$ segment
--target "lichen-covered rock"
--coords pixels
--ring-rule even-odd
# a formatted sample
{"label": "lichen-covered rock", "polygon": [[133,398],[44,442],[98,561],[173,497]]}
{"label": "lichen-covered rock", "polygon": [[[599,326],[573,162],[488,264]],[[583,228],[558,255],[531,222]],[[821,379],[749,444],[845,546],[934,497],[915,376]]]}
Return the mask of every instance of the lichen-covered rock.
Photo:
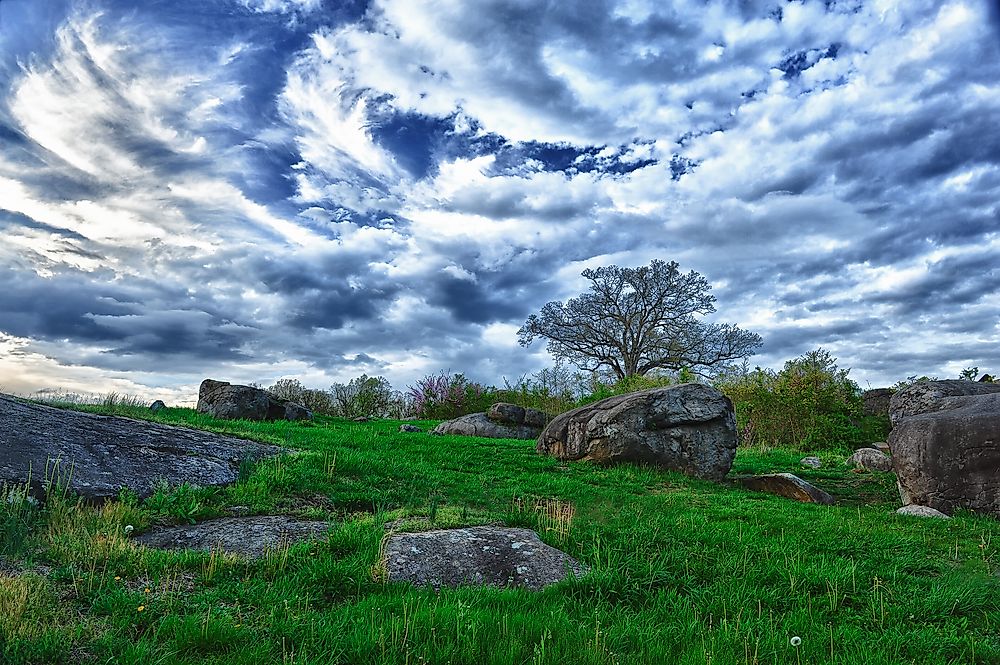
{"label": "lichen-covered rock", "polygon": [[407,423],[405,423],[399,426],[399,432],[404,433],[419,433],[425,431],[418,426]]}
{"label": "lichen-covered rock", "polygon": [[167,549],[220,550],[253,558],[262,556],[267,549],[276,549],[295,542],[317,537],[329,528],[328,522],[299,520],[283,515],[264,515],[248,517],[233,517],[213,519],[191,525],[183,525],[155,528],[134,538],[135,542],[152,548]]}
{"label": "lichen-covered rock", "polygon": [[694,477],[719,481],[727,474],[735,456],[737,440],[733,403],[718,390],[702,384],[690,383],[647,390],[611,397],[562,414],[553,419],[538,438],[537,451],[565,460],[591,460],[601,463],[642,462],[681,472]]}
{"label": "lichen-covered rock", "polygon": [[388,537],[384,551],[383,563],[389,581],[407,581],[419,586],[429,585],[435,588],[465,585],[519,586],[537,590],[561,580],[572,574],[578,576],[586,573],[586,568],[567,554],[542,542],[535,532],[527,529],[486,526],[436,530],[417,533],[397,533]]}
{"label": "lichen-covered rock", "polygon": [[736,478],[737,483],[748,489],[773,494],[806,503],[812,503],[824,505],[831,505],[836,502],[831,495],[800,478],[790,473],[780,473]]}
{"label": "lichen-covered rock", "polygon": [[855,470],[862,471],[870,471],[891,472],[893,468],[892,458],[884,453],[874,448],[859,448],[847,459],[846,464]]}
{"label": "lichen-covered rock", "polygon": [[900,508],[895,511],[898,515],[940,519],[950,519],[949,516],[933,508],[912,504]]}
{"label": "lichen-covered rock", "polygon": [[1000,393],[1000,384],[975,382],[964,380],[942,380],[938,381],[923,381],[915,383],[894,394],[890,401],[889,415],[894,428],[904,418],[923,413],[927,413],[947,408],[947,398]]}
{"label": "lichen-covered rock", "polygon": [[94,502],[117,497],[121,488],[128,488],[141,497],[151,496],[161,479],[172,485],[187,483],[202,486],[224,485],[236,481],[241,461],[280,453],[282,448],[209,432],[120,417],[99,415],[55,408],[0,395],[0,481],[12,484],[22,484],[30,480],[32,493],[42,499],[46,471],[58,460],[57,476],[68,481],[69,489]]}
{"label": "lichen-covered rock", "polygon": [[[930,507],[949,515],[960,507],[1000,518],[1000,393],[992,393],[937,397],[933,402],[932,409],[900,418],[890,435],[889,441],[903,505],[915,504]],[[976,386],[991,385],[964,381],[960,383]]]}
{"label": "lichen-covered rock", "polygon": [[818,457],[812,456],[801,458],[800,463],[803,466],[816,469],[822,467],[822,462]]}
{"label": "lichen-covered rock", "polygon": [[205,379],[200,385],[197,410],[220,419],[275,420],[311,420],[313,416],[311,412],[303,406],[287,400],[277,400],[264,390],[250,386],[240,385],[209,379]]}
{"label": "lichen-covered rock", "polygon": [[552,419],[550,415],[539,410],[507,403],[499,402],[492,405],[486,412],[486,418],[498,423],[515,426],[522,425],[533,428],[541,429]]}

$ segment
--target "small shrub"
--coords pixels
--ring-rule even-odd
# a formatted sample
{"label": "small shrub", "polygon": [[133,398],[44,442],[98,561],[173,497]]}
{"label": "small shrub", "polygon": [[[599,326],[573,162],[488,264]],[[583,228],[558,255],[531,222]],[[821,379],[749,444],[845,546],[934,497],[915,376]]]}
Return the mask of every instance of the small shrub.
{"label": "small shrub", "polygon": [[862,416],[861,389],[848,376],[850,370],[837,367],[835,358],[821,348],[786,362],[781,372],[759,368],[721,379],[717,385],[734,403],[741,444],[749,446],[785,446],[805,449],[842,448],[861,445],[884,437],[887,432],[882,419]]}
{"label": "small shrub", "polygon": [[486,387],[469,380],[462,374],[449,375],[446,371],[438,374],[426,376],[409,388],[409,396],[412,403],[413,413],[416,418],[436,420],[450,419],[471,413],[486,411],[492,404],[498,401],[498,391],[492,387]]}

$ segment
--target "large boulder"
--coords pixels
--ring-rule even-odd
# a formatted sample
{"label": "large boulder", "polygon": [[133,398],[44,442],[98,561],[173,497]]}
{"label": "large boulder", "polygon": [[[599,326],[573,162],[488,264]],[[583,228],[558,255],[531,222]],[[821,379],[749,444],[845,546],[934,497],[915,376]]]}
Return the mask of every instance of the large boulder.
{"label": "large boulder", "polygon": [[[888,438],[903,505],[915,504],[930,507],[950,515],[959,507],[1000,517],[1000,392],[981,393],[975,388],[1000,387],[966,381],[930,382],[914,395],[908,397],[902,392],[892,401],[897,415],[896,425]],[[954,395],[958,388],[967,390],[967,395]]]}
{"label": "large boulder", "polygon": [[1000,384],[974,382],[966,380],[942,380],[938,381],[923,381],[912,384],[894,395],[890,401],[889,415],[894,428],[904,418],[914,415],[948,408],[948,403],[945,398],[1000,393]]}
{"label": "large boulder", "polygon": [[643,462],[678,471],[694,477],[719,480],[727,474],[735,456],[737,440],[734,410],[730,399],[711,386],[689,383],[676,386],[651,389],[612,397],[563,413],[552,420],[538,439],[537,452],[566,460],[592,460],[600,463]]}
{"label": "large boulder", "polygon": [[500,402],[492,405],[487,412],[470,414],[439,424],[431,433],[498,438],[537,439],[544,426],[551,419],[550,415],[538,410],[507,403]]}
{"label": "large boulder", "polygon": [[559,581],[571,574],[579,576],[586,572],[586,568],[567,554],[542,542],[535,532],[527,529],[490,526],[435,530],[418,533],[399,533],[388,536],[384,550],[383,564],[389,581],[407,581],[419,586],[429,585],[435,588],[465,585],[520,586],[535,590]]}
{"label": "large boulder", "polygon": [[878,388],[865,391],[862,395],[863,414],[867,416],[888,416],[889,413],[890,401],[895,391],[889,388]]}
{"label": "large boulder", "polygon": [[197,410],[220,419],[275,420],[312,420],[312,413],[302,405],[286,400],[278,400],[262,389],[209,379],[205,379],[200,385]]}
{"label": "large boulder", "polygon": [[61,482],[68,482],[68,488],[93,502],[117,497],[122,488],[128,488],[141,497],[151,496],[160,480],[175,486],[185,482],[201,486],[223,485],[236,481],[241,461],[281,453],[281,448],[208,432],[113,416],[105,416],[55,408],[0,395],[0,482],[19,484],[30,482],[32,494],[42,499],[45,490],[46,470],[56,468],[55,474]]}

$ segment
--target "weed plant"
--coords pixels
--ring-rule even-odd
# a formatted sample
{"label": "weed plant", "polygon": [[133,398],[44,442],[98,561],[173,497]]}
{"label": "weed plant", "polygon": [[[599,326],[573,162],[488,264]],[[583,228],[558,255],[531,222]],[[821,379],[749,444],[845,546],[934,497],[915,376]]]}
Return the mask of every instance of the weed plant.
{"label": "weed plant", "polygon": [[[733,473],[793,471],[837,497],[836,507],[809,505],[643,466],[600,467],[589,463],[565,463],[535,454],[532,442],[398,433],[399,421],[359,422],[321,417],[311,424],[220,421],[182,408],[143,416],[288,446],[297,453],[245,466],[236,484],[223,489],[162,488],[146,501],[123,492],[121,500],[91,507],[58,492],[17,525],[17,569],[0,574],[0,663],[325,663],[603,663],[1000,664],[1000,521],[964,512],[947,522],[895,516],[898,499],[892,474],[849,472],[836,446],[818,446],[822,469],[800,469],[798,449],[762,446],[739,449]],[[436,590],[385,581],[378,555],[388,531],[491,523],[529,527],[588,566],[589,573],[538,591],[470,587]],[[184,523],[235,509],[245,512],[280,512],[329,520],[331,527],[323,539],[276,547],[259,560],[248,560],[220,552],[160,551],[137,547],[131,537],[160,522]]]}

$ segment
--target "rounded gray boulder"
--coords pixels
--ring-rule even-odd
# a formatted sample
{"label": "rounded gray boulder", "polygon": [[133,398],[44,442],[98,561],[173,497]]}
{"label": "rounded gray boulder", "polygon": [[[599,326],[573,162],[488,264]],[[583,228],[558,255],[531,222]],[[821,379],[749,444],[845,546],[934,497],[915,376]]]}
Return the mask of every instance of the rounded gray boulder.
{"label": "rounded gray boulder", "polygon": [[601,463],[637,462],[646,463],[681,472],[694,477],[721,480],[731,468],[737,445],[735,418],[732,402],[718,390],[702,384],[689,383],[668,387],[651,389],[612,397],[562,414],[553,419],[539,437],[536,448],[539,453],[551,455],[564,460],[590,460]]}

